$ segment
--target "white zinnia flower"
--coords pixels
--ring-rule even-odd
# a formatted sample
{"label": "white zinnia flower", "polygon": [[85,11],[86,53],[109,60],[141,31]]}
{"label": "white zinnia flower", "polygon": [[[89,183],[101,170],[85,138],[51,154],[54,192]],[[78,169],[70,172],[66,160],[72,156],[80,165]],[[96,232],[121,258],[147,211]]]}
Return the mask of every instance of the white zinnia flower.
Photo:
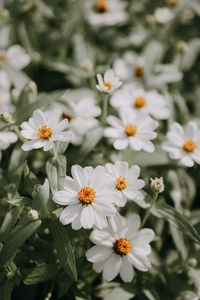
{"label": "white zinnia flower", "polygon": [[120,119],[114,116],[109,116],[106,121],[112,126],[105,129],[104,134],[107,137],[115,139],[115,141],[113,145],[115,149],[120,150],[124,149],[130,146],[132,150],[138,151],[143,150],[147,152],[154,152],[155,148],[153,144],[150,140],[154,139],[158,135],[154,131],[158,126],[157,122],[143,112],[137,112],[130,108],[121,107],[119,110]]}
{"label": "white zinnia flower", "polygon": [[174,17],[174,16],[170,9],[166,7],[161,7],[163,8],[158,8],[155,10],[154,17],[157,23],[164,25],[170,22]]}
{"label": "white zinnia flower", "polygon": [[0,133],[0,150],[4,150],[8,148],[10,145],[11,144],[16,142],[18,138],[16,134],[12,132],[3,131],[1,132]]}
{"label": "white zinnia flower", "polygon": [[107,172],[112,179],[113,181],[113,186],[116,192],[116,205],[120,207],[123,207],[126,203],[127,199],[133,200],[136,203],[140,206],[144,208],[148,207],[149,206],[144,200],[144,195],[139,190],[144,187],[145,183],[143,180],[139,179],[138,178],[140,174],[140,169],[138,166],[134,165],[129,168],[128,163],[126,162],[122,162],[118,161],[114,164],[109,163],[105,165],[105,167]]}
{"label": "white zinnia flower", "polygon": [[101,92],[108,94],[112,94],[114,90],[115,90],[121,86],[122,84],[122,83],[119,79],[114,73],[112,69],[110,69],[106,71],[104,75],[104,77],[103,79],[101,74],[97,74],[98,85],[97,83],[96,88]]}
{"label": "white zinnia flower", "polygon": [[151,248],[149,244],[154,239],[154,234],[153,230],[145,228],[145,229],[138,230],[140,225],[140,217],[136,214],[132,214],[126,220],[120,216],[110,218],[110,225],[106,229],[102,230],[95,229],[90,236],[91,241],[96,244],[86,252],[86,256],[89,261],[93,263],[93,269],[99,273],[103,270],[103,278],[109,281],[113,280],[119,273],[123,281],[127,282],[131,282],[134,276],[133,267],[144,272],[148,271],[151,267],[151,263],[149,256],[151,253]]}
{"label": "white zinnia flower", "polygon": [[95,225],[99,228],[107,227],[107,221],[106,216],[110,216],[114,214],[116,210],[114,206],[115,198],[115,192],[113,188],[112,181],[107,178],[104,167],[98,165],[95,169],[91,167],[87,167],[83,168],[77,165],[73,165],[71,170],[73,178],[67,176],[65,181],[64,190],[58,191],[54,193],[53,198],[54,202],[61,205],[68,205],[62,212],[60,216],[60,222],[64,225],[72,223],[72,228],[76,230],[80,229],[82,227],[87,229],[91,228]]}
{"label": "white zinnia flower", "polygon": [[[123,1],[119,0],[96,0],[92,2],[90,7],[86,7],[86,12],[88,20],[91,25],[99,27],[106,26],[111,26],[125,22],[127,19],[127,14],[125,11],[126,5]],[[88,10],[89,8],[89,12],[88,14]]]}
{"label": "white zinnia flower", "polygon": [[99,106],[96,105],[94,99],[92,98],[84,98],[79,101],[75,103],[74,101],[71,101],[67,103],[69,107],[67,111],[66,106],[62,105],[62,112],[61,114],[62,118],[67,118],[69,122],[68,125],[71,130],[73,134],[71,142],[76,145],[77,145],[81,144],[84,135],[87,134],[88,130],[93,127],[97,126],[99,122],[96,118],[97,117],[101,114],[101,110]]}
{"label": "white zinnia flower", "polygon": [[184,128],[178,123],[176,123],[176,122],[172,124],[170,130],[167,134],[167,138],[168,140],[164,142],[162,146],[163,150],[169,152],[169,155],[171,159],[179,159],[183,165],[188,166],[186,167],[191,167],[195,164],[194,163],[200,164],[200,131],[196,123],[192,121],[190,121]]}
{"label": "white zinnia flower", "polygon": [[6,50],[0,50],[0,60],[2,60],[6,61],[13,67],[18,70],[20,70],[22,69],[29,64],[30,60],[31,60],[30,57],[21,46],[17,45],[14,45],[12,46]]}
{"label": "white zinnia flower", "polygon": [[137,87],[133,84],[127,84],[121,89],[114,94],[110,100],[111,105],[117,108],[121,107],[122,106],[126,106],[134,108],[134,109],[139,111],[143,111],[155,118],[160,120],[169,118],[169,109],[165,98],[155,90],[149,91],[145,91],[144,89]]}
{"label": "white zinnia flower", "polygon": [[36,110],[33,114],[33,117],[29,118],[29,122],[24,122],[20,125],[22,129],[21,134],[24,138],[30,139],[32,141],[25,142],[22,146],[23,151],[29,151],[29,150],[41,148],[43,147],[44,151],[48,151],[53,148],[53,143],[56,141],[64,142],[68,142],[71,138],[72,134],[68,131],[63,131],[66,127],[69,121],[66,119],[60,122],[59,121],[59,114],[56,110],[46,115],[40,110]]}

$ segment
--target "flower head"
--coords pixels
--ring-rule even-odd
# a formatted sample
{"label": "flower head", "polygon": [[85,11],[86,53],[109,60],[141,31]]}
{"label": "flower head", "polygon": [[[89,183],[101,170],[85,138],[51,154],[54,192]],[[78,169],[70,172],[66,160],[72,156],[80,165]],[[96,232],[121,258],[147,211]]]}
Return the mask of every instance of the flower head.
{"label": "flower head", "polygon": [[53,200],[58,204],[67,206],[62,212],[60,216],[60,222],[64,225],[72,223],[72,228],[76,230],[82,227],[88,229],[93,227],[94,225],[100,228],[107,226],[107,221],[106,217],[113,215],[116,211],[114,206],[115,198],[115,192],[113,188],[112,182],[113,181],[106,176],[105,168],[101,166],[96,167],[95,169],[91,167],[87,167],[83,168],[75,164],[72,168],[72,178],[67,176],[65,181],[64,190],[58,191],[54,193]]}
{"label": "flower head", "polygon": [[22,69],[29,64],[30,60],[30,57],[21,46],[17,45],[13,45],[5,51],[0,51],[0,60],[2,60],[6,61],[13,67],[18,70],[20,70]]}
{"label": "flower head", "polygon": [[149,257],[151,253],[151,248],[149,244],[154,239],[154,232],[150,229],[143,229],[139,230],[140,222],[140,217],[136,214],[132,214],[127,219],[123,218],[119,215],[109,218],[109,226],[103,230],[95,229],[90,236],[91,241],[96,244],[96,245],[89,249],[86,254],[88,260],[93,263],[93,268],[97,273],[103,271],[103,277],[105,280],[112,281],[119,273],[124,282],[131,282],[134,276],[133,267],[144,272],[148,271],[151,267],[151,263]]}
{"label": "flower head", "polygon": [[24,122],[20,125],[22,129],[21,134],[24,138],[30,139],[30,141],[26,142],[21,146],[24,151],[29,151],[29,150],[41,148],[43,147],[44,151],[48,151],[53,148],[53,143],[57,141],[64,142],[68,142],[72,136],[71,132],[67,131],[62,131],[67,127],[68,120],[66,119],[60,122],[59,121],[59,113],[55,111],[46,115],[40,110],[37,110],[33,113],[33,117],[30,118],[28,122]]}
{"label": "flower head", "polygon": [[8,148],[11,145],[9,144],[15,143],[18,139],[17,135],[15,133],[6,131],[1,131],[0,134],[0,150],[4,150]]}
{"label": "flower head", "polygon": [[161,7],[163,8],[156,8],[154,15],[154,17],[157,23],[164,25],[168,23],[172,20],[174,16],[172,12],[171,12],[169,8],[165,7]]}
{"label": "flower head", "polygon": [[157,177],[154,179],[150,178],[151,181],[150,186],[152,190],[158,193],[160,193],[164,191],[164,188],[163,177],[157,178]]}
{"label": "flower head", "polygon": [[176,123],[176,122],[172,124],[170,130],[167,134],[167,138],[168,140],[164,142],[162,146],[163,150],[169,152],[169,155],[171,159],[179,159],[183,165],[188,166],[186,167],[191,167],[195,164],[194,163],[200,164],[200,131],[196,123],[192,121],[190,121],[184,128],[178,123]]}
{"label": "flower head", "polygon": [[114,73],[112,69],[110,69],[106,71],[104,75],[104,80],[100,74],[97,74],[98,85],[97,83],[96,88],[101,92],[108,94],[112,94],[114,90],[115,90],[120,87],[122,83],[119,79]]}
{"label": "flower head", "polygon": [[104,135],[115,140],[113,145],[115,149],[120,150],[124,149],[130,146],[132,150],[138,151],[143,150],[147,152],[154,152],[154,145],[149,141],[153,139],[158,135],[153,131],[157,128],[158,124],[157,122],[143,112],[137,112],[131,108],[121,107],[119,110],[120,119],[113,116],[109,116],[106,121],[112,126],[105,129]]}

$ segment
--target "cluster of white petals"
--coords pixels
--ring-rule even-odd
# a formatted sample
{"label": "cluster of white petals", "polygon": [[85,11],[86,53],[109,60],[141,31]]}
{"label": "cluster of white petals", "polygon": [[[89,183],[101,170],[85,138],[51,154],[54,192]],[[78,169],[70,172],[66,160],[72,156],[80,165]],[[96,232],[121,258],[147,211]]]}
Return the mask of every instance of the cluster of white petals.
{"label": "cluster of white petals", "polygon": [[97,74],[97,77],[98,83],[96,86],[97,89],[101,92],[107,94],[111,94],[118,88],[122,85],[122,83],[119,79],[114,73],[112,69],[110,69],[106,71],[103,78],[101,74]]}

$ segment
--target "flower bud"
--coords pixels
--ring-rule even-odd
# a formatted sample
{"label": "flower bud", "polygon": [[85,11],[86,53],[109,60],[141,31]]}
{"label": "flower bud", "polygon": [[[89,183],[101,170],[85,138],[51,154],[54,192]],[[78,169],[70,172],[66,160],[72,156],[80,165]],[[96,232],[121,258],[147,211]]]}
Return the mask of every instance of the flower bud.
{"label": "flower bud", "polygon": [[150,178],[151,182],[150,185],[151,189],[155,192],[160,193],[164,191],[164,188],[163,177],[157,178],[157,177],[154,179]]}
{"label": "flower bud", "polygon": [[190,258],[188,261],[189,266],[194,267],[198,266],[197,265],[197,260],[194,258]]}
{"label": "flower bud", "polygon": [[0,120],[3,122],[7,123],[11,123],[12,119],[12,117],[9,113],[5,112],[4,112],[0,114]]}
{"label": "flower bud", "polygon": [[38,218],[38,212],[36,210],[32,209],[30,211],[29,209],[28,216],[31,220],[37,220]]}

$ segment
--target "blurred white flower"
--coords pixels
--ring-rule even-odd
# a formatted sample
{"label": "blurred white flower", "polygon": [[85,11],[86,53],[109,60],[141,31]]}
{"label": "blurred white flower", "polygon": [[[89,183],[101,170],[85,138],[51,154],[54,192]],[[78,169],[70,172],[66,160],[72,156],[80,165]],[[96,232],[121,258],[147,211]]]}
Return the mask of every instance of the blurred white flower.
{"label": "blurred white flower", "polygon": [[89,14],[86,10],[88,20],[91,25],[99,27],[106,26],[111,26],[117,24],[124,23],[127,19],[127,14],[125,10],[126,6],[126,3],[120,0],[96,0],[94,1],[93,1],[91,6],[89,9]]}
{"label": "blurred white flower", "polygon": [[122,87],[123,88],[118,91],[111,97],[110,102],[112,106],[118,108],[123,106],[130,107],[131,107],[138,111],[143,111],[155,118],[160,120],[169,118],[169,109],[165,98],[155,90],[150,91],[146,91],[143,89],[138,87],[133,84],[127,84]]}
{"label": "blurred white flower", "polygon": [[67,176],[65,181],[64,190],[58,191],[54,193],[53,198],[54,202],[58,204],[67,206],[62,212],[60,216],[60,221],[64,226],[72,222],[72,228],[76,230],[80,229],[82,227],[86,229],[91,229],[94,225],[101,229],[107,226],[107,221],[106,216],[110,216],[116,213],[115,205],[115,192],[113,188],[112,180],[107,177],[105,172],[105,168],[101,166],[97,166],[95,169],[91,167],[87,167],[83,168],[77,165],[73,165],[71,172],[73,178]]}
{"label": "blurred white flower", "polygon": [[11,80],[10,80],[8,75],[4,70],[0,69],[0,90],[5,90],[9,91],[11,86]]}
{"label": "blurred white flower", "polygon": [[124,282],[131,282],[134,276],[133,267],[144,272],[148,271],[151,267],[151,263],[149,256],[151,253],[151,248],[149,244],[154,239],[154,234],[153,230],[147,228],[139,230],[140,224],[140,217],[136,214],[132,214],[126,220],[120,216],[110,218],[109,226],[103,230],[94,229],[90,236],[91,241],[96,244],[85,253],[88,260],[93,263],[93,269],[99,273],[103,271],[103,276],[104,280],[112,281],[119,273]]}
{"label": "blurred white flower", "polygon": [[101,114],[101,110],[100,107],[95,104],[95,100],[92,98],[84,98],[77,102],[71,101],[67,103],[69,107],[69,110],[66,109],[66,106],[62,105],[62,111],[61,115],[63,119],[66,118],[69,120],[68,126],[71,130],[73,133],[71,143],[72,143],[76,145],[80,145],[83,139],[83,136],[87,133],[89,129],[98,125],[99,121],[95,118],[99,116]]}
{"label": "blurred white flower", "polygon": [[158,126],[157,122],[143,112],[136,112],[134,109],[130,108],[121,107],[119,110],[120,119],[114,116],[109,116],[106,121],[112,126],[105,129],[104,135],[115,140],[113,145],[115,149],[120,150],[124,149],[130,146],[132,150],[138,151],[143,150],[147,152],[154,152],[155,148],[153,144],[150,140],[154,139],[158,135],[154,131]]}
{"label": "blurred white flower", "polygon": [[46,116],[41,110],[37,110],[33,112],[33,117],[29,118],[29,122],[24,122],[20,125],[22,129],[21,134],[24,138],[30,139],[30,141],[26,142],[21,146],[24,151],[29,151],[29,150],[41,148],[43,147],[44,151],[48,151],[53,148],[53,144],[55,141],[66,142],[70,141],[72,134],[70,131],[63,131],[66,127],[69,121],[66,119],[59,122],[59,113],[56,111],[49,112]]}
{"label": "blurred white flower", "polygon": [[114,90],[115,90],[121,86],[122,84],[122,83],[119,79],[114,73],[112,69],[110,69],[106,71],[104,75],[104,77],[103,79],[101,74],[97,74],[98,85],[97,83],[96,88],[101,92],[108,94],[112,94]]}
{"label": "blurred white flower", "polygon": [[164,25],[170,22],[174,17],[174,15],[169,8],[165,7],[161,7],[163,8],[156,8],[155,12],[154,13],[154,17],[157,23]]}
{"label": "blurred white flower", "polygon": [[142,79],[144,75],[144,63],[145,65],[144,57],[142,56],[140,56],[134,52],[126,51],[122,58],[119,58],[115,60],[113,65],[113,69],[115,73],[121,80],[126,81],[130,81],[134,79]]}
{"label": "blurred white flower", "polygon": [[20,70],[22,69],[30,63],[30,57],[23,48],[19,45],[14,45],[12,46],[6,50],[0,50],[0,60],[6,61],[14,68],[18,70]]}
{"label": "blurred white flower", "polygon": [[200,131],[196,123],[192,121],[190,121],[184,128],[178,123],[176,123],[176,122],[172,124],[170,130],[167,134],[167,138],[168,140],[163,143],[162,146],[163,150],[169,152],[169,155],[171,159],[179,159],[183,165],[188,166],[186,167],[191,167],[195,164],[194,163],[200,164]]}
{"label": "blurred white flower", "polygon": [[116,205],[120,207],[123,207],[126,203],[127,199],[133,200],[135,203],[144,208],[148,207],[149,206],[144,200],[144,195],[139,190],[143,188],[145,184],[144,180],[138,179],[138,178],[140,174],[140,169],[138,166],[134,165],[129,168],[128,163],[126,162],[122,162],[118,161],[114,164],[109,163],[105,165],[106,171],[112,179],[113,181],[113,186],[116,192]]}
{"label": "blurred white flower", "polygon": [[150,185],[151,189],[155,192],[160,193],[164,191],[164,186],[163,177],[157,178],[157,177],[154,179],[150,178],[151,182]]}
{"label": "blurred white flower", "polygon": [[11,145],[9,144],[15,143],[18,139],[17,135],[15,133],[6,131],[1,131],[0,134],[0,150],[4,150],[8,148]]}

